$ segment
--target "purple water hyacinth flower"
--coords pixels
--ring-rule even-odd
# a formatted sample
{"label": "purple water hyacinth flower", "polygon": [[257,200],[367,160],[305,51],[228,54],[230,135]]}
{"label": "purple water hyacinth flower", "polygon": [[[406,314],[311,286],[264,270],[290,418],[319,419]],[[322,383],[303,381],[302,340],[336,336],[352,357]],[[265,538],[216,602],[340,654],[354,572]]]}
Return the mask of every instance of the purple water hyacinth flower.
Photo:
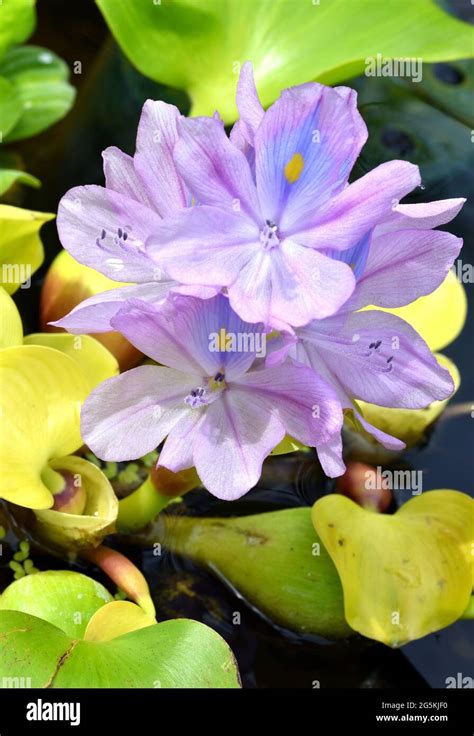
{"label": "purple water hyacinth flower", "polygon": [[136,283],[98,294],[83,301],[67,315],[53,324],[75,333],[111,331],[110,320],[128,298],[139,298],[158,305],[162,303],[171,289],[208,298],[219,290],[212,287],[183,287],[166,277],[144,250],[144,242],[163,217],[177,212],[191,203],[191,198],[175,166],[172,154],[177,138],[177,122],[181,115],[176,107],[160,101],[148,100],[143,107],[138,127],[135,156],[131,157],[113,146],[103,152],[106,186],[79,186],[68,191],[59,204],[57,225],[61,243],[78,262],[91,267],[116,281]]}
{"label": "purple water hyacinth flower", "polygon": [[[268,365],[275,365],[289,356],[310,367],[335,388],[344,409],[352,409],[358,422],[388,450],[402,450],[404,443],[366,422],[354,401],[358,399],[391,408],[424,408],[434,401],[448,398],[454,387],[448,371],[440,366],[423,340],[405,321],[394,315],[373,309],[356,311],[370,305],[388,309],[403,306],[432,291],[440,285],[457,256],[463,241],[449,233],[426,229],[444,224],[457,215],[464,202],[463,198],[425,204],[399,205],[384,222],[375,228],[372,234],[343,256],[352,260],[357,282],[353,295],[335,316],[315,321],[280,336],[267,360]],[[327,446],[316,448],[326,474],[336,476],[344,472],[341,437],[333,436]]]}
{"label": "purple water hyacinth flower", "polygon": [[256,484],[260,476],[263,460],[288,432],[304,444],[315,446],[328,443],[332,436],[340,433],[342,422],[340,403],[334,391],[308,367],[288,361],[273,367],[265,367],[255,359],[259,352],[257,343],[264,336],[263,325],[247,324],[233,312],[225,295],[219,295],[208,300],[179,296],[169,298],[175,305],[165,312],[141,301],[129,302],[112,320],[113,326],[129,339],[139,350],[159,362],[161,366],[141,366],[106,381],[94,390],[85,403],[82,412],[82,435],[90,448],[101,458],[111,460],[135,459],[151,451],[166,439],[158,463],[176,472],[194,465],[205,487],[217,497],[230,500],[240,497]]}
{"label": "purple water hyacinth flower", "polygon": [[239,85],[238,101],[242,116],[229,141],[220,121],[208,119],[179,120],[179,138],[173,151],[178,171],[200,206],[189,208],[161,222],[147,242],[146,249],[171,278],[186,284],[200,284],[205,279],[227,288],[231,305],[243,319],[279,328],[283,325],[301,326],[316,318],[323,318],[335,314],[352,293],[355,285],[354,273],[347,262],[329,256],[354,248],[391,210],[393,205],[420,183],[419,168],[402,160],[384,163],[349,186],[348,176],[367,136],[366,127],[356,108],[356,92],[347,88],[330,88],[313,82],[286,90],[264,114],[251,81],[251,67],[245,64]]}

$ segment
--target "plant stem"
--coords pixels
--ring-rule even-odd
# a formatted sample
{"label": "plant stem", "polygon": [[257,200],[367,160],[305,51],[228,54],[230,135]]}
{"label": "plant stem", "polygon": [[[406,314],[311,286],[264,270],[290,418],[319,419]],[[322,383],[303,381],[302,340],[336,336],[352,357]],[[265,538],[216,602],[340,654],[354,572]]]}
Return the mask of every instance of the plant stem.
{"label": "plant stem", "polygon": [[148,477],[143,484],[128,496],[119,502],[119,510],[116,524],[118,533],[133,533],[143,528],[151,521],[172,501],[177,499],[162,494],[155,488],[150,477]]}
{"label": "plant stem", "polygon": [[138,568],[126,557],[120,553],[103,545],[81,551],[82,556],[103,570],[118,587],[125,592],[130,599],[136,603],[148,614],[155,616],[155,608],[150,593],[147,581]]}
{"label": "plant stem", "polygon": [[62,474],[56,471],[47,464],[43,469],[41,475],[41,479],[45,486],[50,490],[53,495],[60,493],[64,490],[66,483],[65,479]]}

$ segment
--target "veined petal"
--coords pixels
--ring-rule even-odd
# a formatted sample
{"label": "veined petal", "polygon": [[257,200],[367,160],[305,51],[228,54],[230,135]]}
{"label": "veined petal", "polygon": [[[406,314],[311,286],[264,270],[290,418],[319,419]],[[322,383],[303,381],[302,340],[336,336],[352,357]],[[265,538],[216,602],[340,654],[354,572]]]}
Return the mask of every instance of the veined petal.
{"label": "veined petal", "polygon": [[356,310],[369,305],[391,308],[399,307],[409,304],[418,298],[431,293],[443,282],[459,253],[463,241],[450,233],[440,231],[404,229],[379,235],[374,234],[368,250],[367,260],[352,297],[345,306],[344,310]]}
{"label": "veined petal", "polygon": [[209,118],[196,118],[194,119],[182,119],[179,126],[180,136],[174,150],[174,155],[180,174],[197,200],[203,204],[241,212],[251,219],[257,221],[261,220],[256,189],[249,165],[243,153],[229,141],[221,121]]}
{"label": "veined petal", "polygon": [[184,398],[195,386],[194,378],[168,368],[153,366],[140,366],[104,382],[91,393],[83,406],[81,416],[81,429],[83,438],[94,453],[102,459],[118,461],[136,459],[154,450],[167,435],[175,424],[193,410],[184,403]]}
{"label": "veined petal", "polygon": [[340,476],[345,472],[346,468],[343,458],[342,452],[343,454],[342,436],[340,432],[334,435],[329,441],[322,445],[317,446],[316,449],[319,461],[324,472],[327,476],[332,478]]}
{"label": "veined petal", "polygon": [[240,118],[239,123],[239,129],[243,137],[249,144],[253,146],[256,132],[264,116],[264,110],[260,102],[255,84],[253,70],[253,66],[251,62],[247,62],[242,66],[237,86],[236,99],[236,103]]}
{"label": "veined petal", "polygon": [[49,324],[65,329],[69,332],[75,334],[111,332],[111,320],[125,304],[128,299],[138,299],[158,305],[165,300],[171,288],[177,284],[173,280],[143,284],[130,285],[106,291],[95,295],[83,301],[61,319]]}
{"label": "veined petal", "polygon": [[248,321],[261,321],[268,325],[280,326],[288,323],[294,326],[304,325],[316,317],[322,318],[334,313],[350,297],[355,285],[355,278],[348,265],[330,258],[312,249],[300,246],[286,239],[280,246],[268,251],[258,248],[253,258],[241,270],[235,282],[229,285],[229,297],[234,310]]}
{"label": "veined petal", "polygon": [[361,143],[359,128],[364,123],[360,120],[356,126],[353,120],[358,113],[354,108],[354,96],[344,95],[329,87],[314,83],[310,83],[284,90],[280,97],[266,112],[255,136],[257,187],[263,216],[278,224],[281,230],[293,233],[295,224],[301,229],[313,219],[315,211],[344,188]]}
{"label": "veined petal", "polygon": [[249,392],[239,391],[238,386],[222,393],[222,397],[207,408],[204,420],[194,442],[194,465],[203,484],[216,497],[227,500],[233,500],[242,496],[254,486],[260,478],[263,461],[273,448],[284,438],[285,432],[283,425],[275,410],[269,410],[268,401],[262,401],[260,395],[253,395]]}
{"label": "veined petal", "polygon": [[193,453],[194,443],[198,433],[205,419],[206,406],[198,409],[191,410],[184,416],[180,420],[171,430],[159,455],[158,467],[163,466],[174,472],[178,472],[189,468],[194,465]]}
{"label": "veined petal", "polygon": [[161,222],[147,242],[146,249],[152,259],[172,278],[184,284],[217,284],[223,286],[232,283],[256,250],[260,248],[258,227],[238,212],[227,211],[213,207],[201,206],[183,210],[178,216],[167,218]]}
{"label": "veined petal", "polygon": [[410,229],[431,229],[447,223],[456,217],[466,201],[464,198],[451,198],[453,199],[439,200],[425,203],[407,204],[399,204],[395,206],[390,214],[377,226],[376,235],[405,228]]}
{"label": "veined petal", "polygon": [[178,173],[173,157],[173,150],[178,138],[177,125],[181,116],[178,109],[174,106],[161,101],[147,100],[143,107],[138,128],[134,163],[155,208],[162,218],[172,214],[186,206],[187,198],[184,183]]}
{"label": "veined petal", "polygon": [[143,247],[146,240],[161,220],[158,214],[144,205],[120,193],[95,185],[77,187],[68,191],[59,204],[57,223],[59,236],[63,245],[76,260],[99,271],[115,281],[146,282],[161,280],[161,273],[144,251]]}
{"label": "veined petal", "polygon": [[343,419],[340,403],[333,388],[309,368],[289,360],[282,365],[251,371],[239,378],[237,384],[240,390],[248,391],[248,399],[251,403],[258,395],[260,401],[267,401],[267,410],[276,413],[288,434],[305,445],[314,446],[327,443],[335,433],[340,432]]}
{"label": "veined petal", "polygon": [[343,250],[354,246],[383,218],[387,216],[400,199],[413,190],[421,181],[418,167],[410,163],[402,161],[392,161],[380,165],[348,186],[320,209],[313,209],[314,217],[311,225],[306,221],[301,228],[296,223],[286,234],[300,244],[320,249],[332,248]]}
{"label": "veined petal", "polygon": [[225,380],[232,380],[248,370],[258,354],[262,358],[265,350],[265,338],[262,324],[250,324],[243,321],[230,307],[228,297],[221,295],[205,300],[184,296],[176,295],[162,312],[142,302],[129,302],[113,321],[113,326],[121,332],[140,350],[158,362],[201,378],[212,377],[220,372],[225,373]]}
{"label": "veined petal", "polygon": [[405,442],[379,429],[365,419],[360,411],[354,410],[354,414],[357,420],[362,426],[366,432],[372,436],[385,448],[394,451],[402,451],[406,446]]}
{"label": "veined petal", "polygon": [[105,179],[107,188],[126,196],[140,203],[153,210],[154,206],[143,183],[135,170],[134,159],[115,146],[110,146],[102,152]]}
{"label": "veined petal", "polygon": [[305,345],[306,352],[310,354],[313,368],[323,375],[331,375],[351,399],[357,398],[387,407],[408,408],[424,408],[433,401],[447,398],[453,392],[453,382],[448,372],[438,364],[425,342],[407,323],[391,314],[375,310],[371,310],[352,314],[340,315],[321,321],[316,321],[298,331],[298,335]]}

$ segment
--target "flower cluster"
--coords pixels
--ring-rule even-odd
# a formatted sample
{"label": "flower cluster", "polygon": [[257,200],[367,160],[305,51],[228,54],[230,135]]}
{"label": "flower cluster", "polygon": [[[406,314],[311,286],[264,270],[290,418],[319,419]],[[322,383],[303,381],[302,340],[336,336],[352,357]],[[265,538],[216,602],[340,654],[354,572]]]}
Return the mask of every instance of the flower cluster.
{"label": "flower cluster", "polygon": [[348,178],[368,134],[351,89],[311,83],[287,89],[266,112],[259,102],[250,63],[242,68],[236,95],[240,117],[228,137],[220,117],[185,119],[173,105],[147,100],[142,111],[133,158],[113,147],[104,151],[105,186],[75,187],[62,198],[57,219],[62,244],[77,260],[126,285],[87,299],[55,324],[75,333],[118,331],[159,365],[144,365],[107,380],[92,392],[82,411],[82,437],[98,456],[107,460],[129,460],[144,455],[164,441],[158,464],[176,471],[195,466],[204,485],[219,498],[235,499],[257,483],[264,459],[286,434],[316,449],[325,473],[335,477],[344,471],[341,434],[344,410],[352,411],[362,427],[389,449],[401,449],[404,444],[365,421],[356,402],[360,400],[386,407],[421,408],[448,397],[454,388],[449,372],[440,366],[422,338],[402,319],[384,310],[400,307],[434,291],[445,278],[463,244],[457,236],[432,229],[451,220],[464,204],[461,198],[407,206],[398,202],[420,184],[419,168],[405,161],[386,162],[350,184]]}

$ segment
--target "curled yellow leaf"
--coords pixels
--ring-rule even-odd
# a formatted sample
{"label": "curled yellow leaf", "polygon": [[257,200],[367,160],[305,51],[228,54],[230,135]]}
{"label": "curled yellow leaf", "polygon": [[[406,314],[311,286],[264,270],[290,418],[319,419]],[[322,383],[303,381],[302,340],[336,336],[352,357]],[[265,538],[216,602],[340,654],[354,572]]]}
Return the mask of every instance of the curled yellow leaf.
{"label": "curled yellow leaf", "polygon": [[336,566],[343,587],[345,617],[351,627],[365,636],[391,646],[398,646],[450,625],[462,615],[469,603],[472,587],[472,545],[474,537],[474,502],[468,495],[452,490],[439,490],[425,493],[411,499],[393,515],[378,514],[364,509],[346,497],[337,494],[326,496],[315,503],[312,510],[313,525]]}

